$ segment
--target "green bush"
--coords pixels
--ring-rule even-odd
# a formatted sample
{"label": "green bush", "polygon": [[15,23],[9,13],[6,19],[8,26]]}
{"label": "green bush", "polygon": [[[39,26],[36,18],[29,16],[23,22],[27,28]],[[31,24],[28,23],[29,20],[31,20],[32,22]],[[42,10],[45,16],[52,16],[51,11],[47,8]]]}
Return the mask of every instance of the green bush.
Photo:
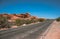
{"label": "green bush", "polygon": [[60,21],[60,17],[59,17],[55,19],[57,20],[55,21]]}
{"label": "green bush", "polygon": [[46,20],[43,18],[39,18],[38,21],[40,22],[44,22]]}
{"label": "green bush", "polygon": [[32,22],[29,20],[25,20],[25,24],[30,24]]}
{"label": "green bush", "polygon": [[37,20],[33,20],[35,19],[31,20],[33,24],[34,23],[39,21]]}
{"label": "green bush", "polygon": [[24,20],[16,19],[15,22],[16,25],[19,26],[23,24],[28,24],[37,22],[37,20]]}
{"label": "green bush", "polygon": [[25,20],[26,24],[28,24],[32,23],[32,20]]}
{"label": "green bush", "polygon": [[24,20],[16,19],[15,22],[16,25],[19,26],[23,24],[30,24],[31,22],[31,20]]}
{"label": "green bush", "polygon": [[37,20],[24,20],[16,19],[15,22],[16,25],[19,26],[23,24],[28,24],[37,22]]}
{"label": "green bush", "polygon": [[8,21],[6,17],[0,16],[0,28],[10,28],[9,22]]}
{"label": "green bush", "polygon": [[26,24],[28,24],[38,22],[38,20],[31,19],[33,20],[26,20]]}
{"label": "green bush", "polygon": [[15,22],[16,25],[19,26],[25,23],[25,20],[16,19]]}

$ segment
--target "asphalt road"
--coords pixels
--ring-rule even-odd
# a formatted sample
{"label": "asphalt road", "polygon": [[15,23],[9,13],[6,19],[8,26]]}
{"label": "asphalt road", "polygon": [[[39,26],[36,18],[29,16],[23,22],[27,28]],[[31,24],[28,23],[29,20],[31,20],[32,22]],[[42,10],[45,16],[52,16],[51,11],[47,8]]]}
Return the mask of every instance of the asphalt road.
{"label": "asphalt road", "polygon": [[47,21],[40,23],[32,25],[24,26],[14,29],[4,30],[6,31],[0,31],[0,39],[37,39],[38,37],[39,36],[43,34],[47,29],[49,26],[54,20],[50,20],[48,21]]}

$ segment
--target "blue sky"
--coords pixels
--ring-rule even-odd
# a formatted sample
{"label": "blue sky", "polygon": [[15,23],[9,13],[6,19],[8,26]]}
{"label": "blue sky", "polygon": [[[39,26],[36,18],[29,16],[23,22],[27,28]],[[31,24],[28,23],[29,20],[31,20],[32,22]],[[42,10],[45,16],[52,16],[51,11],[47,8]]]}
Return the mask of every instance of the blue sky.
{"label": "blue sky", "polygon": [[55,18],[60,17],[60,0],[0,0],[0,13],[4,13],[15,14],[13,13],[19,14],[29,12],[31,15],[39,17],[48,18]]}

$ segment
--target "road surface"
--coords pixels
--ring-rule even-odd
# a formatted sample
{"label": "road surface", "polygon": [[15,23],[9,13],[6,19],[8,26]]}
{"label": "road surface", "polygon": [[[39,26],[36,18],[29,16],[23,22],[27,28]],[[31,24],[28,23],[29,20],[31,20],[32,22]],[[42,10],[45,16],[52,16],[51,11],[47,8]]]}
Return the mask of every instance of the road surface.
{"label": "road surface", "polygon": [[54,20],[48,20],[50,21],[46,21],[41,23],[31,25],[19,27],[20,28],[10,29],[4,31],[0,31],[0,39],[37,39],[38,37],[39,36],[43,34],[47,29],[49,26]]}

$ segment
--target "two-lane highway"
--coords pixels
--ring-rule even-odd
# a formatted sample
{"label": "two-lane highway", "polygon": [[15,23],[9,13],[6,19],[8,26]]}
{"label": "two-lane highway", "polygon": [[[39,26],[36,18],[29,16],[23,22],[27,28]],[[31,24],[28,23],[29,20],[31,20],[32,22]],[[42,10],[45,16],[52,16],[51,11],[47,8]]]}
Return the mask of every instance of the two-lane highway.
{"label": "two-lane highway", "polygon": [[54,20],[50,20],[48,21],[47,21],[40,23],[27,26],[23,26],[15,29],[9,29],[5,31],[0,31],[0,39],[37,39],[38,36],[44,33],[49,26]]}

